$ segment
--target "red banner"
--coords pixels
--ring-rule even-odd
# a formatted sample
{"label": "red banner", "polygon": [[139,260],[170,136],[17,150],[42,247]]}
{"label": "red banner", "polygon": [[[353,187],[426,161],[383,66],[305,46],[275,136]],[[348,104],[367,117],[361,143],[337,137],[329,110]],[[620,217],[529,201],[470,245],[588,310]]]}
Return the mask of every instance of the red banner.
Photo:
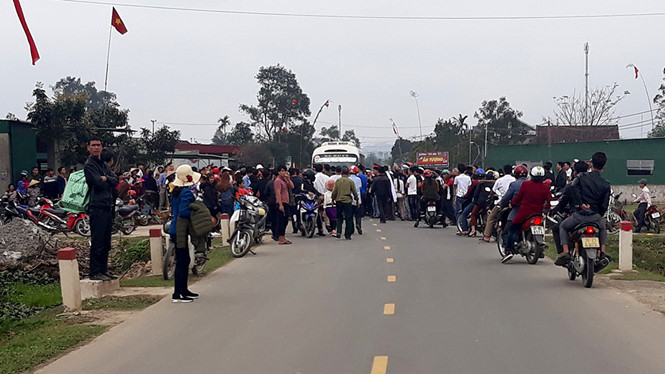
{"label": "red banner", "polygon": [[449,167],[449,156],[448,152],[428,152],[424,153],[417,153],[417,166],[436,166]]}

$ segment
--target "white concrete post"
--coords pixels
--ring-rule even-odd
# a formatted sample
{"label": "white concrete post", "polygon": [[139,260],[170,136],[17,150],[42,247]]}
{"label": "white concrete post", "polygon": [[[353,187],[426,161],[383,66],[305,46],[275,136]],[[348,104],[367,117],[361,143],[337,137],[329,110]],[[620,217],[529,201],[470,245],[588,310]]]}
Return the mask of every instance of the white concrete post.
{"label": "white concrete post", "polygon": [[78,263],[76,259],[76,251],[72,248],[63,248],[58,251],[59,268],[61,291],[65,311],[72,312],[77,312],[81,311],[82,304],[81,293],[81,288],[79,276],[79,270]]}
{"label": "white concrete post", "polygon": [[152,269],[152,275],[163,275],[163,252],[162,229],[150,229],[149,231],[150,237],[149,241],[150,245],[150,249]]}
{"label": "white concrete post", "polygon": [[621,229],[619,235],[619,271],[632,271],[633,269],[632,254],[633,256],[633,243],[632,238],[633,234],[632,229],[632,222],[628,221],[623,221],[619,224]]}
{"label": "white concrete post", "polygon": [[222,213],[220,217],[221,230],[223,246],[227,245],[227,241],[230,237],[230,230],[229,215],[225,213]]}

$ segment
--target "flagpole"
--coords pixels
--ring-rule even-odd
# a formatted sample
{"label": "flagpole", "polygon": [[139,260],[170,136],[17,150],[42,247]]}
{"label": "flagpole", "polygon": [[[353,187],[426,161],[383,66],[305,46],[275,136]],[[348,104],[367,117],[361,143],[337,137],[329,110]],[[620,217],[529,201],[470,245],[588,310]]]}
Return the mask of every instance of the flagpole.
{"label": "flagpole", "polygon": [[650,111],[651,120],[652,124],[652,129],[651,129],[653,132],[655,124],[654,123],[653,111],[651,103],[651,100],[648,91],[645,81],[643,77],[643,74],[640,74],[640,77],[643,83],[643,84],[649,105]]}
{"label": "flagpole", "polygon": [[112,30],[113,26],[110,26],[109,31],[108,45],[107,52],[106,68],[104,86],[104,91],[107,91],[107,86],[108,74],[109,66],[110,52],[111,44]]}

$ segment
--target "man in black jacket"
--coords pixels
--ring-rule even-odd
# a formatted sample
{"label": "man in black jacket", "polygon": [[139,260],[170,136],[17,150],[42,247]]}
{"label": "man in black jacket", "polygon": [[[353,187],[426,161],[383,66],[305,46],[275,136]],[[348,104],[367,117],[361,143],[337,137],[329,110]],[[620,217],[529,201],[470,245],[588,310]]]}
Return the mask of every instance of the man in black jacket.
{"label": "man in black jacket", "polygon": [[376,197],[380,215],[380,223],[386,223],[386,218],[390,213],[390,205],[392,201],[392,196],[391,183],[386,174],[386,169],[382,167],[375,168],[378,174],[373,180],[371,188]]}
{"label": "man in black jacket", "polygon": [[108,258],[111,247],[111,231],[113,222],[114,202],[114,191],[118,183],[118,179],[109,166],[100,158],[103,148],[100,138],[92,137],[89,141],[87,146],[90,156],[84,166],[84,172],[90,195],[90,203],[88,209],[88,214],[90,218],[91,232],[90,267],[90,279],[107,281],[118,277],[108,274]]}
{"label": "man in black jacket", "polygon": [[560,225],[560,239],[563,251],[554,264],[564,267],[571,258],[569,251],[569,233],[580,224],[585,223],[596,223],[599,228],[599,239],[601,252],[601,256],[605,256],[607,236],[607,229],[603,217],[609,206],[609,198],[611,191],[610,183],[599,174],[604,170],[607,159],[607,156],[602,152],[597,152],[592,157],[593,171],[579,174],[575,180],[575,184],[570,186],[571,202],[573,206],[578,206],[580,209],[564,220]]}

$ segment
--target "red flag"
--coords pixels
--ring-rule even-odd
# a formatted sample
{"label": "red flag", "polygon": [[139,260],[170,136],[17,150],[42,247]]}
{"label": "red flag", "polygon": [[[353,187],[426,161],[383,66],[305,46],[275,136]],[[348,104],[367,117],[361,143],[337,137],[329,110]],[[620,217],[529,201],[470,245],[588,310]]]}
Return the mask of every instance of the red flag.
{"label": "red flag", "polygon": [[113,6],[112,15],[112,19],[111,24],[119,33],[124,34],[128,31],[124,23],[117,12]]}
{"label": "red flag", "polygon": [[635,79],[638,79],[638,73],[639,71],[637,67],[636,66],[632,66],[634,67],[635,75]]}
{"label": "red flag", "polygon": [[18,16],[27,38],[29,43],[32,60],[32,64],[35,65],[35,62],[40,59],[40,57],[33,39],[29,30],[26,22],[24,16],[19,0],[14,0],[14,5]]}

